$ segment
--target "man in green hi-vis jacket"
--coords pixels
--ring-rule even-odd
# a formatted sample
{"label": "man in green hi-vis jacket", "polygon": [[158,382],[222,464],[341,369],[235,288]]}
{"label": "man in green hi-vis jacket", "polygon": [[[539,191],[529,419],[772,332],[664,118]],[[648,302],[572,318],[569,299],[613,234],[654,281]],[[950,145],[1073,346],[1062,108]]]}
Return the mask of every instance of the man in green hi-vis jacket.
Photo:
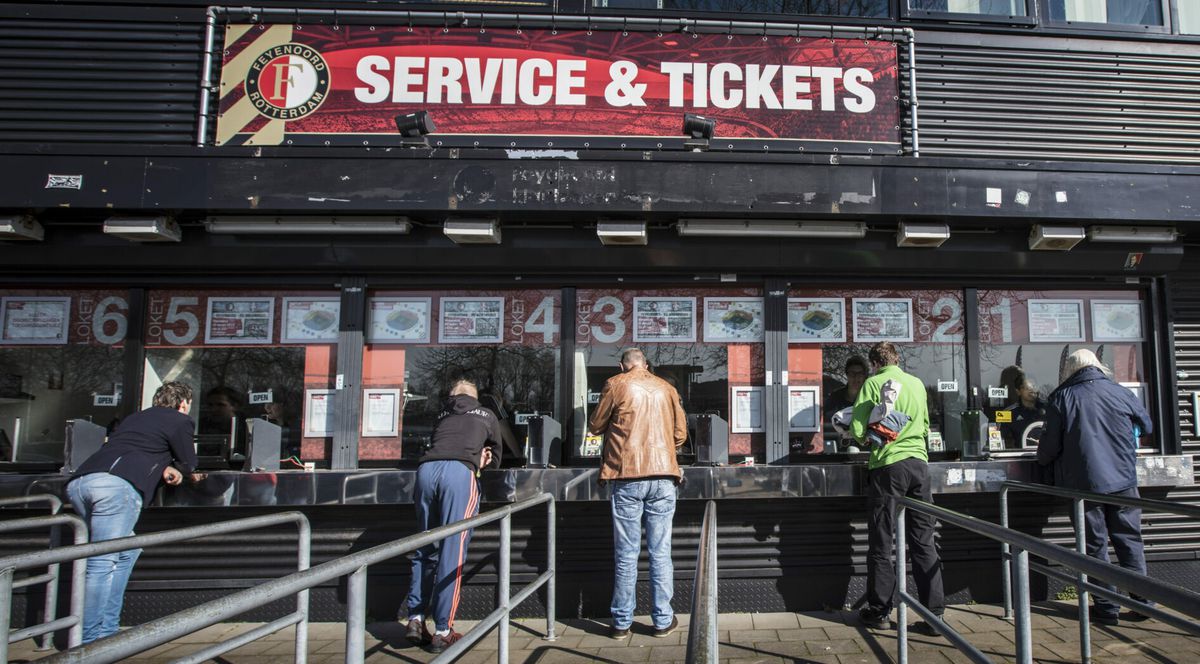
{"label": "man in green hi-vis jacket", "polygon": [[[921,380],[899,369],[899,353],[891,342],[879,342],[870,349],[869,358],[873,374],[862,387],[854,405],[851,433],[861,444],[872,440],[866,491],[869,508],[869,534],[867,604],[859,613],[860,621],[868,627],[888,628],[896,590],[895,568],[892,560],[894,533],[893,498],[905,496],[933,502],[928,469],[927,439],[929,423],[926,389]],[[911,563],[920,601],[939,617],[945,611],[941,560],[934,541],[935,520],[931,516],[909,511],[907,524]],[[923,622],[912,627],[917,633],[936,634],[936,628]],[[888,427],[898,422],[904,422],[896,431]]]}

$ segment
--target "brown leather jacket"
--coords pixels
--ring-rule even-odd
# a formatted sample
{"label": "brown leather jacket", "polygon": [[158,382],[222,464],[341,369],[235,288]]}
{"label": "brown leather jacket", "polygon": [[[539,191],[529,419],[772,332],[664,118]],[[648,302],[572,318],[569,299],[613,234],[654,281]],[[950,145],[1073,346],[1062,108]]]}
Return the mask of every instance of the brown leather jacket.
{"label": "brown leather jacket", "polygon": [[604,386],[600,402],[592,414],[589,424],[591,434],[606,435],[599,481],[659,477],[671,477],[678,481],[682,476],[676,458],[676,451],[687,439],[687,424],[677,391],[668,383],[640,366],[609,379]]}

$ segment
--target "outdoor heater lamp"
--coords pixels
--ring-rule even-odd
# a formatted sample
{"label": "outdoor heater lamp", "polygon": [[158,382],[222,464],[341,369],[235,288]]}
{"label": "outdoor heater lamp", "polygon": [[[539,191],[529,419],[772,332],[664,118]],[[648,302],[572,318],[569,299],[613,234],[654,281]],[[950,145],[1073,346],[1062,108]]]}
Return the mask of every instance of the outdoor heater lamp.
{"label": "outdoor heater lamp", "polygon": [[684,142],[684,147],[698,152],[709,149],[709,143],[715,133],[716,121],[696,114],[686,113],[684,117],[682,133],[689,138]]}
{"label": "outdoor heater lamp", "polygon": [[324,235],[409,234],[413,225],[407,217],[383,217],[355,216],[311,218],[300,216],[265,217],[261,216],[212,216],[205,221],[206,231],[215,234],[267,234],[286,235],[301,234]]}
{"label": "outdoor heater lamp", "polygon": [[44,228],[29,215],[12,216],[0,217],[0,240],[28,240],[41,241],[44,237]]}
{"label": "outdoor heater lamp", "polygon": [[402,144],[411,147],[429,147],[428,141],[425,136],[437,130],[428,111],[418,111],[410,114],[395,115],[396,128],[402,139]]}
{"label": "outdoor heater lamp", "polygon": [[647,245],[647,222],[605,221],[600,221],[597,225],[596,233],[603,245],[631,246]]}
{"label": "outdoor heater lamp", "polygon": [[180,242],[182,237],[181,229],[175,221],[169,217],[112,217],[104,221],[103,230],[105,234],[137,242]]}
{"label": "outdoor heater lamp", "polygon": [[1179,235],[1176,228],[1171,226],[1090,226],[1087,231],[1087,238],[1093,242],[1163,243],[1175,242]]}
{"label": "outdoor heater lamp", "polygon": [[758,237],[792,237],[860,239],[866,235],[866,224],[861,222],[789,221],[764,221],[681,219],[678,224],[677,231],[680,236]]}
{"label": "outdoor heater lamp", "polygon": [[444,234],[457,244],[501,244],[501,229],[497,220],[479,219],[456,219],[445,221],[443,228]]}

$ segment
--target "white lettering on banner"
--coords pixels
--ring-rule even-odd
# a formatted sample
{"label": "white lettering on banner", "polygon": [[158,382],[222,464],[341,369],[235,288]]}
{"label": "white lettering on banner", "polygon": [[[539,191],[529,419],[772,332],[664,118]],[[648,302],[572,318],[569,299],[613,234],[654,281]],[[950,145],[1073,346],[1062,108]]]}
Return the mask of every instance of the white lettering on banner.
{"label": "white lettering on banner", "polygon": [[[367,55],[356,64],[356,76],[363,85],[354,88],[355,98],[361,103],[446,104],[475,104],[585,106],[588,60],[531,58],[521,61],[511,58],[396,57],[390,61],[383,56]],[[814,67],[798,65],[672,62],[661,62],[658,70],[667,77],[668,103],[671,107],[701,109],[711,106],[723,109],[814,110],[814,78],[821,112],[838,111],[838,83],[846,94],[839,99],[844,109],[857,114],[874,111],[878,99],[869,85],[876,77],[866,68]],[[636,82],[641,71],[634,62],[618,61],[610,63],[603,101],[615,108],[644,106],[648,84]],[[688,82],[691,86],[691,98],[687,98]]]}

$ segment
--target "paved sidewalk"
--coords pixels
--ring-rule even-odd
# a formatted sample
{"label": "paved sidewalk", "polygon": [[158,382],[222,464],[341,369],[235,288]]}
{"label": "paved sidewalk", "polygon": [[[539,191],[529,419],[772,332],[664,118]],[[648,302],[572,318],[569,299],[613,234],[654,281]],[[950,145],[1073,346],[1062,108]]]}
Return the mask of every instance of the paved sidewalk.
{"label": "paved sidewalk", "polygon": [[[722,663],[863,664],[896,661],[896,634],[894,630],[869,630],[857,625],[854,612],[722,614],[719,622]],[[620,642],[607,638],[607,624],[588,620],[565,620],[556,625],[557,641],[543,641],[545,620],[522,619],[510,628],[510,661],[543,664],[587,662],[664,664],[684,661],[687,631],[683,627],[665,638],[653,638],[647,618],[637,620],[632,637]],[[1092,626],[1094,664],[1189,664],[1200,662],[1200,637],[1193,637],[1160,622],[1152,620],[1113,627]],[[1033,635],[1035,660],[1049,664],[1080,662],[1075,606],[1068,602],[1049,602],[1034,606]],[[989,605],[962,605],[948,608],[946,620],[995,661],[1012,661],[1014,653],[1012,624],[1000,619],[1001,608]],[[406,643],[399,623],[375,623],[368,625],[367,662],[378,663],[428,662],[434,656]],[[211,627],[127,661],[147,663],[167,662],[252,628],[255,624],[229,623]],[[215,661],[221,664],[262,664],[292,661],[294,638],[290,629],[237,649]],[[340,623],[310,624],[309,663],[318,664],[344,661],[344,625]],[[910,661],[914,664],[944,664],[970,661],[941,638],[910,634]],[[493,632],[459,661],[469,664],[496,661],[497,637]],[[12,645],[9,661],[27,663],[47,654],[34,652],[32,640]],[[462,620],[457,626],[463,632],[473,624]],[[680,615],[684,627],[688,616]]]}

